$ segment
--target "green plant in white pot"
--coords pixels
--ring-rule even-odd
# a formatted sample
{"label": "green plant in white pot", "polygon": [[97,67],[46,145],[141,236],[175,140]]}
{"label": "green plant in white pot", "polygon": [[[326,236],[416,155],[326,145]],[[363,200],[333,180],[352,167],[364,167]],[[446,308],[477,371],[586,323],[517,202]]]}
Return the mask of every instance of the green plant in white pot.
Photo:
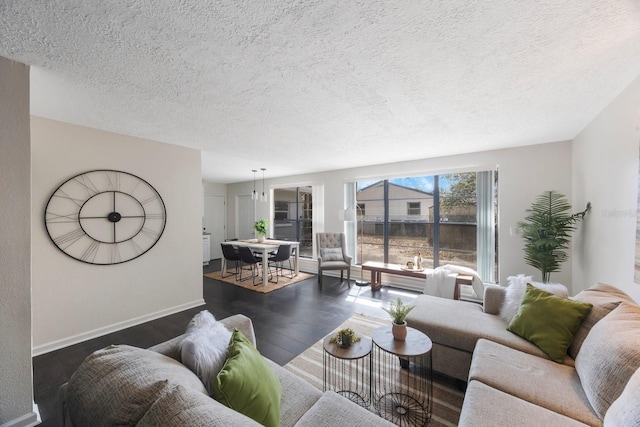
{"label": "green plant in white pot", "polygon": [[268,230],[268,221],[265,219],[261,219],[257,221],[256,221],[254,225],[254,228],[258,235],[258,240],[259,242],[263,242]]}
{"label": "green plant in white pot", "polygon": [[589,201],[584,211],[573,214],[569,213],[571,206],[563,194],[553,191],[546,191],[537,197],[532,204],[524,221],[519,222],[518,226],[521,231],[521,235],[525,241],[524,250],[526,263],[542,272],[542,282],[549,283],[550,273],[560,271],[560,265],[569,258],[567,252],[569,246],[571,234],[575,229],[574,225],[582,219],[592,207]]}
{"label": "green plant in white pot", "polygon": [[389,301],[389,308],[383,308],[391,317],[393,320],[392,329],[392,333],[395,340],[402,341],[406,339],[407,332],[406,328],[407,324],[405,319],[409,312],[415,308],[415,306],[409,305],[405,305],[403,301],[398,297],[396,301]]}

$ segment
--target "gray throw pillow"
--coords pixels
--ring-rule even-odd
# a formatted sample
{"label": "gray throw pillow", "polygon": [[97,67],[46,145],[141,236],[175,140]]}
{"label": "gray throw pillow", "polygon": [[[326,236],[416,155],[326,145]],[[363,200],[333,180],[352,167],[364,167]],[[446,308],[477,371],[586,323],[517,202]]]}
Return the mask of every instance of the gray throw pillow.
{"label": "gray throw pillow", "polygon": [[122,345],[107,347],[88,356],[69,380],[66,397],[69,413],[75,425],[86,426],[136,425],[153,403],[169,385],[180,385],[206,396],[206,390],[199,378],[186,367],[177,361],[153,351]]}
{"label": "gray throw pillow", "polygon": [[619,306],[594,325],[584,341],[575,361],[575,368],[589,401],[599,417],[603,418],[610,406],[622,393],[630,378],[640,366],[640,353],[637,349],[637,344],[640,340],[640,309],[638,305],[622,302]]}
{"label": "gray throw pillow", "polygon": [[632,298],[622,291],[612,286],[603,284],[598,284],[583,291],[571,298],[577,301],[591,303],[593,307],[576,332],[568,353],[574,359],[576,358],[584,341],[588,335],[593,326],[617,307],[622,301],[634,303]]}
{"label": "gray throw pillow", "polygon": [[344,261],[343,256],[342,249],[340,248],[322,248],[321,251],[321,256],[323,261]]}

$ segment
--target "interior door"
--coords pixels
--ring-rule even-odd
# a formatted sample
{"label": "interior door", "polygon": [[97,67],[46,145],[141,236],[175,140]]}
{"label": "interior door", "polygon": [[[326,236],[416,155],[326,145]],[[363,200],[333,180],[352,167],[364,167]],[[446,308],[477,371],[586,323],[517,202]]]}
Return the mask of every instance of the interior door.
{"label": "interior door", "polygon": [[211,233],[210,240],[210,255],[211,259],[220,259],[222,256],[222,252],[220,243],[225,240],[226,212],[226,201],[224,196],[205,195],[204,198],[205,209],[204,226],[207,232]]}
{"label": "interior door", "polygon": [[239,239],[251,239],[255,237],[253,226],[255,222],[255,201],[251,199],[251,195],[242,195],[240,196],[236,196],[237,215],[236,228],[236,233]]}

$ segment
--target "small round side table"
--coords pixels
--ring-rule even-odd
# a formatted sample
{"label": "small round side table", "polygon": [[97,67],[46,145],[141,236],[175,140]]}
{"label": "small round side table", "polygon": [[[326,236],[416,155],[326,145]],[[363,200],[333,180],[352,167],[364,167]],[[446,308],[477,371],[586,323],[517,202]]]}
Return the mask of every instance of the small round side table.
{"label": "small round side table", "polygon": [[326,336],[323,341],[323,362],[324,372],[323,376],[324,390],[332,390],[346,397],[361,406],[366,407],[370,406],[371,396],[370,380],[371,376],[371,360],[370,356],[372,347],[371,340],[360,335],[356,334],[361,340],[353,343],[349,347],[341,348],[335,343],[329,342],[334,335]]}
{"label": "small round side table", "polygon": [[373,368],[372,383],[372,400],[378,414],[383,418],[397,425],[408,426],[424,426],[430,421],[432,406],[432,359],[431,355],[432,343],[428,336],[413,328],[407,327],[407,336],[405,341],[397,341],[392,337],[391,325],[378,328],[372,334],[373,347],[372,352],[372,364]]}

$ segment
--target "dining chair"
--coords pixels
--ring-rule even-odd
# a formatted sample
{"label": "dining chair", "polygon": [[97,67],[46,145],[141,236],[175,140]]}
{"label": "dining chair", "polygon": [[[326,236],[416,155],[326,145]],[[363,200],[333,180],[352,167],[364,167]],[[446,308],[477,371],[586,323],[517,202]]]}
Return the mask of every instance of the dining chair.
{"label": "dining chair", "polygon": [[[225,264],[230,262],[234,262],[235,271],[234,275],[237,276],[239,272],[238,268],[239,266],[240,258],[238,250],[233,246],[229,244],[225,244],[221,243],[222,252],[225,260]],[[231,274],[224,275],[225,268],[223,268],[221,274],[221,278],[230,277]]]}
{"label": "dining chair", "polygon": [[[275,267],[275,283],[279,282],[278,281],[278,277],[281,276],[291,278],[293,278],[293,270],[291,262],[292,246],[288,244],[283,244],[278,247],[278,251],[267,259],[270,267],[272,263]],[[283,266],[285,261],[289,261],[289,266],[290,276],[284,276],[283,271]]]}
{"label": "dining chair", "polygon": [[239,255],[242,263],[240,269],[240,276],[239,281],[249,280],[249,277],[242,278],[242,273],[245,269],[245,265],[248,266],[252,277],[253,285],[256,286],[256,277],[261,277],[260,271],[258,266],[260,262],[254,255],[251,249],[247,247],[242,246],[238,248]]}
{"label": "dining chair", "polygon": [[322,272],[328,270],[340,270],[340,278],[342,283],[344,270],[347,270],[347,284],[350,289],[350,273],[352,257],[347,254],[346,247],[346,237],[345,233],[316,233],[316,239],[318,254],[318,280],[320,289],[322,289]]}

